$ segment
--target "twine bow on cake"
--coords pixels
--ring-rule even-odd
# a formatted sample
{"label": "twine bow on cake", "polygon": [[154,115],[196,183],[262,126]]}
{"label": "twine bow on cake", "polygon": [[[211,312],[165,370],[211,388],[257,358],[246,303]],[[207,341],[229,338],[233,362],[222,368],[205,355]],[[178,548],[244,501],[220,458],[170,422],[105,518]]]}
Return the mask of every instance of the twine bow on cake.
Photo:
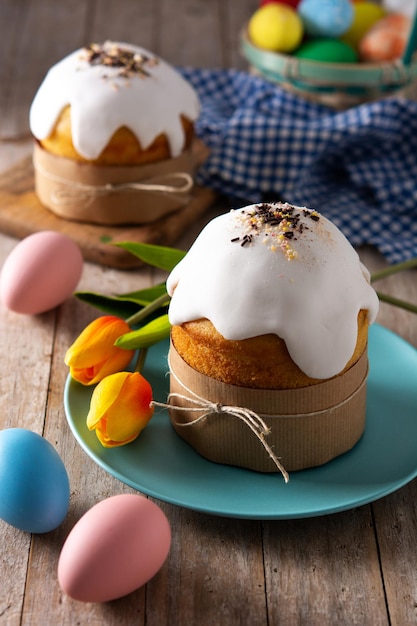
{"label": "twine bow on cake", "polygon": [[37,161],[34,165],[35,169],[44,177],[57,185],[51,191],[51,201],[56,205],[63,205],[76,203],[82,203],[84,207],[88,207],[96,198],[110,195],[115,193],[138,192],[158,193],[166,196],[179,197],[184,196],[190,192],[193,186],[193,179],[191,175],[186,172],[177,172],[161,174],[141,181],[137,181],[118,183],[109,183],[101,185],[94,185],[72,181],[56,175],[46,170]]}
{"label": "twine bow on cake", "polygon": [[[251,430],[260,442],[282,475],[286,484],[289,480],[289,475],[265,439],[270,433],[270,429],[259,415],[253,411],[245,407],[226,405],[219,403],[215,403],[197,396],[193,398],[177,393],[169,393],[167,403],[152,401],[152,405],[177,411],[198,412],[204,411],[203,414],[188,422],[181,422],[174,420],[176,426],[181,427],[191,427],[206,419],[209,416],[214,414],[221,415],[225,415],[237,418]],[[183,400],[195,406],[181,406],[171,403],[173,399]]]}

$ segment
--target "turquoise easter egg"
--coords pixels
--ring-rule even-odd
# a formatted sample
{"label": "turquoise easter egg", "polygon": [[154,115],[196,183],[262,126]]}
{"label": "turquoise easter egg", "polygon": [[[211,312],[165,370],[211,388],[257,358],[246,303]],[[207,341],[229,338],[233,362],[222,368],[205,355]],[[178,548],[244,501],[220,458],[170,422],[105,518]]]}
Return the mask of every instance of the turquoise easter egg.
{"label": "turquoise easter egg", "polygon": [[313,37],[331,37],[335,38],[344,34],[349,28],[353,20],[354,14],[352,5],[350,0],[302,0],[298,7],[298,13],[301,19],[306,33]]}
{"label": "turquoise easter egg", "polygon": [[70,489],[68,476],[63,462],[52,444],[35,432],[21,428],[8,428],[0,431],[0,518],[7,523],[17,529],[33,533],[46,533],[58,527],[64,519],[68,511],[70,496]]}

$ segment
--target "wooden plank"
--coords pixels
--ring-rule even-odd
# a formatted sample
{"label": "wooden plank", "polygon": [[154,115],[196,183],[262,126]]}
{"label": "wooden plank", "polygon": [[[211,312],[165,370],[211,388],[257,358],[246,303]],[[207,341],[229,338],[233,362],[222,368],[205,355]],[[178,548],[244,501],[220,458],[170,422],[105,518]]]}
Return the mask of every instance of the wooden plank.
{"label": "wooden plank", "polygon": [[264,546],[269,618],[269,624],[282,624],[318,626],[334,624],[349,626],[356,624],[375,626],[388,626],[389,622],[385,607],[384,589],[379,567],[378,554],[370,511],[370,507],[363,507],[345,513],[311,519],[264,523]]}
{"label": "wooden plank", "polygon": [[[72,626],[76,624],[105,624],[111,626],[135,623],[139,625],[143,623],[136,618],[144,613],[144,588],[121,600],[106,604],[83,603],[72,600],[60,591],[57,575],[57,566],[60,550],[68,534],[79,518],[97,502],[117,493],[135,493],[106,473],[87,456],[75,440],[66,422],[63,405],[63,393],[67,370],[63,363],[66,350],[78,334],[98,313],[72,298],[56,312],[56,341],[54,347],[54,356],[45,423],[44,437],[55,446],[69,473],[71,496],[69,513],[63,523],[54,531],[44,536],[33,536],[31,555],[28,570],[22,624],[57,624],[64,626]],[[90,287],[102,279],[104,273],[97,267],[87,266],[83,284]],[[132,278],[128,273],[125,279],[119,277],[120,288],[130,287]],[[149,282],[145,278],[141,281],[144,286]],[[140,276],[134,281],[140,284]]]}
{"label": "wooden plank", "polygon": [[0,623],[10,626],[21,626],[21,615],[25,590],[25,583],[31,543],[31,538],[30,534],[18,531],[0,520],[0,530],[2,541],[2,554],[0,566],[1,585],[0,604]]}
{"label": "wooden plank", "polygon": [[76,241],[82,252],[84,259],[101,264],[124,269],[139,267],[141,263],[132,255],[117,247],[109,244],[124,241],[134,241],[164,245],[173,245],[182,233],[210,207],[216,195],[206,188],[195,187],[192,193],[190,202],[183,208],[157,221],[144,225],[109,226],[83,223],[62,219],[41,205],[34,192],[33,169],[30,156],[0,176],[0,231],[20,239],[40,230],[54,230],[64,233]]}
{"label": "wooden plank", "polygon": [[18,1],[12,0],[4,0],[0,5],[0,23],[1,27],[0,46],[0,57],[2,61],[0,65],[0,138],[7,138],[8,134],[6,131],[5,117],[12,86],[14,82],[14,62],[17,52],[17,46],[19,39],[19,32],[25,16],[23,4],[23,0]]}
{"label": "wooden plank", "polygon": [[[47,313],[39,317],[23,316],[7,311],[0,304],[0,335],[1,357],[0,398],[0,429],[20,427],[42,434],[53,345],[53,313]],[[17,626],[21,624],[20,617],[25,589],[26,573],[31,540],[30,534],[17,530],[0,521],[0,530],[2,534],[0,570],[1,589],[0,598],[0,621],[8,626]],[[14,245],[13,240],[4,240],[1,247],[0,266]]]}
{"label": "wooden plank", "polygon": [[232,0],[220,2],[220,22],[223,30],[224,46],[224,67],[232,68],[240,70],[248,70],[248,64],[240,52],[240,33],[258,6],[253,0],[239,0],[239,10],[236,10],[236,3]]}
{"label": "wooden plank", "polygon": [[9,56],[7,73],[10,77],[9,89],[6,102],[2,106],[0,121],[0,137],[5,138],[16,138],[29,134],[29,108],[35,94],[45,74],[50,67],[73,50],[84,44],[84,32],[90,1],[72,0],[62,3],[51,0],[42,0],[42,2],[25,2],[23,18],[12,14],[13,21],[18,23],[18,36],[14,40],[14,53]]}
{"label": "wooden plank", "polygon": [[158,26],[156,50],[161,57],[176,65],[203,68],[219,68],[223,66],[222,44],[218,8],[218,1],[202,2],[198,0],[160,0],[158,10]]}
{"label": "wooden plank", "polygon": [[209,516],[162,504],[175,530],[173,544],[167,565],[158,581],[151,581],[147,587],[147,606],[146,625],[151,626],[171,626],[196,625],[201,626],[228,625],[258,625],[267,624],[267,616],[264,579],[260,522],[249,520],[238,520]]}
{"label": "wooden plank", "polygon": [[[71,504],[68,516],[61,526],[46,537],[38,536],[33,538],[27,581],[22,623],[59,624],[65,626],[76,624],[107,624],[117,626],[146,625],[151,626],[194,624],[208,626],[219,623],[230,624],[240,623],[242,614],[249,619],[248,624],[266,623],[266,612],[261,535],[259,522],[210,517],[164,503],[156,501],[166,513],[173,530],[172,545],[167,562],[147,586],[117,601],[105,604],[85,604],[73,601],[60,591],[56,575],[56,568],[60,549],[68,533],[80,516],[96,502],[115,493],[123,493],[131,490],[109,476],[84,453],[71,434],[63,412],[62,397],[67,370],[62,364],[67,347],[87,323],[98,313],[73,297],[61,307],[56,317],[56,336],[46,416],[44,436],[55,445],[69,471],[71,487]],[[103,283],[126,291],[143,287],[149,283],[149,272],[121,273],[114,270],[88,264],[83,279],[82,289],[94,289],[96,285]],[[239,585],[231,571],[238,572]]]}
{"label": "wooden plank", "polygon": [[[107,624],[117,626],[146,625],[151,626],[194,624],[208,626],[219,623],[238,624],[243,614],[250,624],[266,623],[266,608],[260,522],[215,518],[156,501],[166,513],[173,531],[171,552],[163,567],[147,586],[117,601],[105,604],[85,604],[73,601],[61,593],[57,582],[56,569],[59,551],[68,533],[80,516],[96,502],[115,493],[123,493],[132,491],[108,475],[83,452],[70,432],[63,412],[62,397],[67,370],[62,365],[65,352],[68,346],[82,329],[96,314],[94,310],[73,298],[65,303],[57,316],[56,338],[46,416],[44,436],[55,445],[69,471],[71,487],[71,504],[68,516],[60,527],[45,537],[34,537],[28,571],[23,618],[23,623],[58,624],[65,626],[76,624]],[[104,281],[108,284],[119,282],[119,288],[126,291],[146,286],[149,280],[148,272],[126,273],[122,275],[114,270],[88,265],[83,280],[83,288],[90,289]],[[232,572],[238,572],[239,584]]]}
{"label": "wooden plank", "polygon": [[[68,345],[96,312],[73,298],[55,312],[29,318],[1,310],[0,327],[2,362],[0,381],[0,427],[23,424],[45,434],[62,455],[71,477],[71,505],[68,517],[57,531],[32,538],[0,522],[2,541],[0,623],[9,626],[44,624],[142,626],[210,625],[311,624],[387,625],[387,603],[391,626],[416,624],[417,581],[416,577],[417,481],[371,506],[324,518],[278,522],[260,522],[218,519],[162,503],[173,529],[173,545],[167,562],[155,578],[143,589],[115,602],[96,605],[73,602],[59,591],[55,568],[64,539],[78,518],[99,499],[130,490],[98,468],[82,451],[70,433],[63,413],[62,396],[66,373],[63,356]],[[2,0],[0,10],[0,51],[15,49],[28,66],[15,73],[16,60],[4,55],[0,73],[0,129],[20,132],[32,97],[28,87],[43,62],[47,62],[42,72],[52,65],[48,55],[56,49],[56,60],[85,42],[90,35],[99,38],[140,37],[140,42],[175,64],[218,68],[239,61],[234,44],[243,14],[250,8],[250,0],[226,0],[163,2],[88,0],[70,0],[63,4],[48,0]],[[149,285],[160,275],[146,268],[133,272],[122,272],[96,264],[86,263],[80,289],[118,292]],[[383,303],[378,321],[417,346],[416,316]],[[380,289],[417,302],[416,272],[407,272],[377,284]],[[20,159],[26,148],[25,144],[0,144],[0,168]],[[179,247],[186,248],[206,220],[214,214],[214,206],[186,228]],[[360,254],[372,270],[387,264],[372,250],[366,250]],[[0,262],[5,259],[16,241],[0,233]],[[227,210],[226,202],[217,202],[216,211]],[[6,73],[17,85],[2,82]],[[262,562],[262,543],[265,547],[265,577]],[[36,51],[29,59],[25,51]]]}
{"label": "wooden plank", "polygon": [[108,39],[129,43],[141,46],[157,54],[155,37],[157,26],[155,14],[157,3],[153,2],[133,2],[129,0],[120,0],[116,2],[112,0],[96,0],[88,34],[88,41],[102,42]]}
{"label": "wooden plank", "polygon": [[417,569],[415,565],[417,561],[417,481],[415,480],[390,497],[374,503],[373,506],[380,550],[380,556],[391,622],[394,625],[409,625],[417,623]]}
{"label": "wooden plank", "polygon": [[3,171],[7,171],[32,154],[33,145],[31,137],[23,140],[6,142],[2,143],[0,137],[0,176]]}
{"label": "wooden plank", "polygon": [[[417,533],[417,479],[390,496],[376,502],[372,506],[380,555],[382,572],[391,624],[396,625],[415,624],[417,617],[417,571],[414,565],[417,561],[415,537]],[[416,315],[394,306],[382,302],[377,320],[381,324],[396,333],[400,332],[400,336],[417,348],[417,320]],[[374,284],[375,288],[398,298],[417,303],[417,275],[415,270],[396,274]],[[371,272],[385,268],[387,264],[385,260],[373,250],[368,247],[360,251],[361,259]],[[401,454],[400,450],[394,453]]]}

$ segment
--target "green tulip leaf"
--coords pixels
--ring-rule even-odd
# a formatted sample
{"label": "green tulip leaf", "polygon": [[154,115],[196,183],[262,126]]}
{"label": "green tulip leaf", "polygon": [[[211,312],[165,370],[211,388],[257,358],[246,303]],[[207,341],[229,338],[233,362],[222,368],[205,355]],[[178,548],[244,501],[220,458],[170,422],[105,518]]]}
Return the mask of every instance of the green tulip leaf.
{"label": "green tulip leaf", "polygon": [[145,306],[149,304],[161,296],[167,293],[165,283],[160,283],[151,287],[142,289],[137,291],[125,293],[118,296],[121,300],[128,300]]}
{"label": "green tulip leaf", "polygon": [[126,333],[117,339],[114,345],[121,348],[133,350],[138,349],[148,348],[157,343],[169,337],[170,331],[170,325],[167,313],[151,321],[139,329]]}
{"label": "green tulip leaf", "polygon": [[170,271],[183,259],[186,254],[186,252],[174,248],[152,244],[148,244],[135,242],[120,242],[113,244],[122,248],[149,265],[156,267],[163,270]]}
{"label": "green tulip leaf", "polygon": [[152,287],[119,295],[108,296],[94,292],[76,292],[75,296],[82,301],[108,314],[115,315],[124,319],[130,317],[162,296],[167,293],[165,283],[161,283]]}
{"label": "green tulip leaf", "polygon": [[76,292],[74,295],[80,300],[107,314],[116,316],[124,319],[133,315],[138,311],[138,304],[132,301],[124,300],[117,296],[114,297],[92,292]]}

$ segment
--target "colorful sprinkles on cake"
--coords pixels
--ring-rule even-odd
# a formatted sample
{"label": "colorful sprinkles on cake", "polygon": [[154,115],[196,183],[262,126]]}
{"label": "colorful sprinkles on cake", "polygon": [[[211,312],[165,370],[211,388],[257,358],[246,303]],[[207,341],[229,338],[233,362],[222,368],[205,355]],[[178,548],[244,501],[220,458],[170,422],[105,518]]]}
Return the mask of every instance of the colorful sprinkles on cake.
{"label": "colorful sprinkles on cake", "polygon": [[297,252],[292,245],[304,231],[310,227],[301,218],[306,217],[314,221],[319,221],[320,217],[316,211],[303,208],[297,208],[288,203],[264,203],[256,205],[249,210],[240,211],[237,216],[244,228],[244,234],[230,240],[234,242],[239,242],[242,247],[251,244],[254,236],[263,236],[263,242],[268,245],[271,251],[281,250],[289,260],[297,259]]}

